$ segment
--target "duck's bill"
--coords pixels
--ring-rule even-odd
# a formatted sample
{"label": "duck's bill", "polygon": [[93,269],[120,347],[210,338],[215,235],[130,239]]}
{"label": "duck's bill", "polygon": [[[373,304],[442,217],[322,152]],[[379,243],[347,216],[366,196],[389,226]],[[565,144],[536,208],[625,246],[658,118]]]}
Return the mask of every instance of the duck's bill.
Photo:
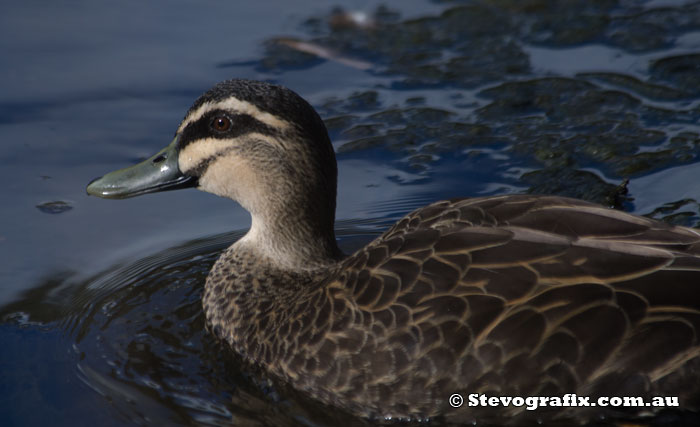
{"label": "duck's bill", "polygon": [[197,178],[182,174],[178,166],[177,145],[177,135],[171,144],[150,158],[138,164],[109,173],[90,182],[87,187],[87,194],[104,198],[117,199],[127,198],[145,194],[197,186]]}

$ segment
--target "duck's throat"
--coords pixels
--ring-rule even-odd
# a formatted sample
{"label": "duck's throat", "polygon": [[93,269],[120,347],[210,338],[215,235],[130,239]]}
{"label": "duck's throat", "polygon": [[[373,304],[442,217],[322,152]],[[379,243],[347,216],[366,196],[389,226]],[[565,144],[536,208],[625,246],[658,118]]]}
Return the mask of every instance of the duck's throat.
{"label": "duck's throat", "polygon": [[327,267],[334,264],[343,257],[337,245],[332,227],[320,227],[307,221],[300,220],[291,216],[278,216],[279,220],[269,221],[264,218],[253,216],[250,231],[234,245],[239,251],[247,253],[257,258],[260,262],[284,271],[302,271]]}

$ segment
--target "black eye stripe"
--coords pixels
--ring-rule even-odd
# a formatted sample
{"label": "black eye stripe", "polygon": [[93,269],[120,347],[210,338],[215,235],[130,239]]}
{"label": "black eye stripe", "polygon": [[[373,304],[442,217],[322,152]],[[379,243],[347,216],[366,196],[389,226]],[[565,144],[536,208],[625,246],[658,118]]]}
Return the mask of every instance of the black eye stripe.
{"label": "black eye stripe", "polygon": [[[259,133],[264,135],[277,136],[281,133],[279,130],[260,121],[248,114],[232,114],[222,110],[213,110],[205,114],[196,121],[190,123],[183,129],[178,148],[182,149],[196,140],[205,138],[226,139],[234,138],[251,133]],[[225,116],[231,121],[231,125],[227,131],[221,132],[214,131],[211,127],[214,120],[221,116]]]}

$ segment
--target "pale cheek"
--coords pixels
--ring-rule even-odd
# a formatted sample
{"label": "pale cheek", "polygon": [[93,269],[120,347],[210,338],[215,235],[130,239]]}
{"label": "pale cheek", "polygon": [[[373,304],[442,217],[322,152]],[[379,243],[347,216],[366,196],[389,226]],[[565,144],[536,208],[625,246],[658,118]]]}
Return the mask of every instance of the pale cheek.
{"label": "pale cheek", "polygon": [[246,163],[235,158],[221,158],[210,164],[205,173],[199,180],[200,189],[220,196],[230,198],[236,201],[252,213],[257,212],[260,206],[260,189],[262,184],[259,181],[259,176],[248,167]]}
{"label": "pale cheek", "polygon": [[216,156],[228,148],[232,144],[228,141],[211,138],[206,138],[188,145],[185,148],[181,150],[178,156],[178,164],[180,169],[184,174],[199,166],[202,161]]}

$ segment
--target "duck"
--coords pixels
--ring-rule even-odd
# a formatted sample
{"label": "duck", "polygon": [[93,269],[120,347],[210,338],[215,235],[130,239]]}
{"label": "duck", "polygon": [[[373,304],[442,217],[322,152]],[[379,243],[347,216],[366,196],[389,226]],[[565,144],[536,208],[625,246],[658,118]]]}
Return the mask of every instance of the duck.
{"label": "duck", "polygon": [[[168,146],[143,162],[99,177],[87,185],[88,195],[115,199],[191,187],[234,200],[251,214],[251,226],[245,235],[221,253],[205,281],[202,300],[209,331],[246,361],[313,400],[363,419],[499,423],[511,420],[590,420],[605,416],[649,416],[665,409],[700,410],[700,233],[693,229],[672,225],[579,200],[549,195],[512,194],[438,201],[408,214],[370,243],[349,256],[340,252],[334,232],[338,164],[323,121],[307,101],[288,88],[267,82],[237,79],[220,82],[193,102]],[[622,395],[641,398],[636,406],[626,408],[609,401]]]}

